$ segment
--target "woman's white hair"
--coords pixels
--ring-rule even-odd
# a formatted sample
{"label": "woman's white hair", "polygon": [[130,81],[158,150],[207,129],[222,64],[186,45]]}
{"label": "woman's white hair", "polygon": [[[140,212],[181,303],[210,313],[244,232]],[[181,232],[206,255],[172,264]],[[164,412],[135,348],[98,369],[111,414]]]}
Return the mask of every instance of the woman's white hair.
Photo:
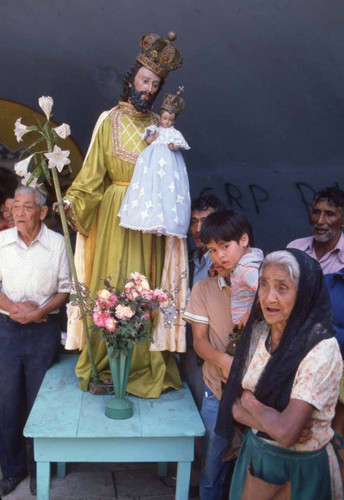
{"label": "woman's white hair", "polygon": [[41,207],[45,206],[47,201],[47,196],[43,190],[41,189],[22,186],[21,186],[16,189],[15,194],[19,193],[23,193],[34,194],[35,196],[35,200],[38,206]]}
{"label": "woman's white hair", "polygon": [[266,256],[262,262],[260,269],[260,277],[263,271],[266,266],[271,265],[278,265],[283,267],[289,274],[291,278],[294,282],[297,288],[299,282],[300,272],[300,268],[298,263],[295,257],[289,252],[285,250],[281,250],[270,253]]}

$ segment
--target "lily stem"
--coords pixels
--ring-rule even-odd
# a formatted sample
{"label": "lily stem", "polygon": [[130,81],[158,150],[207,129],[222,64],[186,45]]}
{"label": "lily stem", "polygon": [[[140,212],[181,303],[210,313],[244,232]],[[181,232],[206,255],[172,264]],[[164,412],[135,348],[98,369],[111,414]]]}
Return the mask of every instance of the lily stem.
{"label": "lily stem", "polygon": [[71,244],[66,216],[64,211],[60,186],[56,167],[52,167],[52,174],[57,200],[60,210],[59,210],[62,226],[67,248],[68,256],[71,269],[76,292],[78,303],[80,309],[87,348],[91,366],[94,382],[99,382],[98,375],[94,360],[86,316],[85,310],[80,291],[78,278],[74,260],[74,256]]}

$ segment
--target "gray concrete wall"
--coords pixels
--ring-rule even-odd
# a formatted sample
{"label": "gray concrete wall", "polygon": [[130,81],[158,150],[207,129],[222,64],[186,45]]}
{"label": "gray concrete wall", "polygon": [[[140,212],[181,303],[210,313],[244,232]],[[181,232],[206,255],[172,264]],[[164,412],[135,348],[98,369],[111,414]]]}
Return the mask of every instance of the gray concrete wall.
{"label": "gray concrete wall", "polygon": [[85,152],[95,120],[101,111],[114,105],[120,92],[121,75],[137,54],[139,36],[150,31],[165,35],[171,28],[178,33],[177,45],[184,57],[184,67],[169,76],[165,89],[174,90],[180,83],[185,86],[186,109],[177,123],[193,149],[184,155],[189,172],[192,195],[196,196],[204,190],[215,193],[230,207],[243,209],[254,226],[257,244],[266,250],[282,246],[291,239],[308,234],[309,228],[306,208],[314,191],[324,186],[337,184],[344,189],[344,5],[342,0],[269,0],[175,0],[171,2],[152,0],[145,2],[137,0],[2,0],[0,23],[0,67],[1,97],[18,101],[37,108],[37,98],[42,95],[52,95],[55,102],[55,121],[71,123],[74,138]]}

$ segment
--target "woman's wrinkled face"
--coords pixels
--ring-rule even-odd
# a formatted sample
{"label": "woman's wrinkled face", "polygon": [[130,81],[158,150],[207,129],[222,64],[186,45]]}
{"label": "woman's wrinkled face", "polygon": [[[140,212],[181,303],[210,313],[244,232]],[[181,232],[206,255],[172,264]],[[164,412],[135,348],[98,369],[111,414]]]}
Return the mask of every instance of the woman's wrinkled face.
{"label": "woman's wrinkled face", "polygon": [[283,266],[270,264],[264,268],[260,279],[258,294],[259,299],[264,317],[267,322],[272,325],[279,325],[284,328],[295,304],[297,293],[297,289],[293,279]]}

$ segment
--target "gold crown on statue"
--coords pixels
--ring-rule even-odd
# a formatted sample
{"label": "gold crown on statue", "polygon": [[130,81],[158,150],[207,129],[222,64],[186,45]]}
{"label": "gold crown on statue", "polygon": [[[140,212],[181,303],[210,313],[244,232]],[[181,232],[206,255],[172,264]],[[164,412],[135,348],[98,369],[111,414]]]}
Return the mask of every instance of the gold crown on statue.
{"label": "gold crown on statue", "polygon": [[163,97],[161,108],[161,109],[170,112],[168,113],[173,113],[177,116],[184,108],[185,107],[185,103],[184,99],[180,96],[181,92],[184,91],[184,87],[182,86],[178,88],[178,90],[175,95],[170,93],[166,93]]}
{"label": "gold crown on statue", "polygon": [[177,69],[181,67],[183,61],[180,53],[170,42],[174,41],[178,36],[173,32],[169,32],[167,36],[169,40],[165,40],[157,34],[149,33],[141,37],[140,44],[141,49],[139,54],[136,59],[139,62],[146,67],[162,78],[166,78],[169,72]]}

